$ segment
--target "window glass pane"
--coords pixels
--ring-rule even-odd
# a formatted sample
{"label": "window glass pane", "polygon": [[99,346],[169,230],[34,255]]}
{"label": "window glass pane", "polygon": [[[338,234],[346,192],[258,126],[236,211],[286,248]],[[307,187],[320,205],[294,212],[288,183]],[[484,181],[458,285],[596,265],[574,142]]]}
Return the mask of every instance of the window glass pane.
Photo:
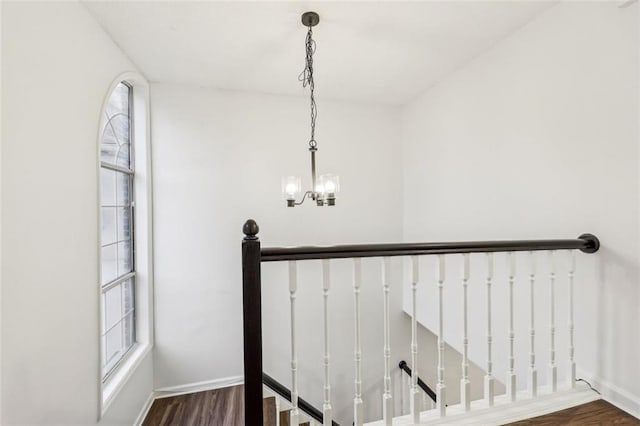
{"label": "window glass pane", "polygon": [[105,369],[105,374],[118,362],[123,352],[122,343],[122,322],[120,322],[105,334],[105,340],[106,356]]}
{"label": "window glass pane", "polygon": [[116,207],[104,207],[101,209],[102,213],[102,220],[101,245],[104,246],[116,242],[118,237],[118,233],[116,231]]}
{"label": "window glass pane", "polygon": [[117,268],[118,276],[124,275],[127,273],[132,271],[133,262],[132,261],[132,256],[131,245],[130,240],[126,240],[118,243],[117,246],[118,257]]}
{"label": "window glass pane", "polygon": [[130,148],[130,144],[128,142],[122,144],[119,148],[117,153],[116,162],[117,166],[124,167],[129,169],[131,168],[130,153],[131,152]]}
{"label": "window glass pane", "polygon": [[[105,309],[106,299],[106,295],[102,292],[100,299],[100,325],[101,335],[104,335],[106,329],[105,324],[105,315],[106,311]],[[104,359],[104,346],[102,346],[102,352],[103,352],[102,356]],[[104,361],[103,359],[103,363],[104,365]]]}
{"label": "window glass pane", "polygon": [[134,282],[132,278],[123,283],[122,291],[123,303],[123,313],[125,314],[134,309]]}
{"label": "window glass pane", "polygon": [[101,249],[101,261],[102,281],[102,285],[106,284],[118,277],[117,276],[117,244],[111,244],[113,245],[106,246]]}
{"label": "window glass pane", "polygon": [[103,368],[103,378],[106,373],[108,373],[108,370],[104,369],[107,361],[106,352],[106,335],[103,334],[101,337],[101,364]]}
{"label": "window glass pane", "polygon": [[116,204],[116,177],[115,172],[101,167],[101,194],[100,192],[102,206],[111,206]]}
{"label": "window glass pane", "polygon": [[101,161],[127,168],[131,168],[130,153],[130,121],[129,96],[130,88],[121,82],[115,89],[111,95],[105,113],[104,122],[104,126],[101,137]]}
{"label": "window glass pane", "polygon": [[117,236],[118,241],[129,240],[131,236],[131,210],[128,206],[124,208],[117,208],[117,219],[118,223]]}
{"label": "window glass pane", "polygon": [[125,351],[129,349],[135,342],[135,328],[134,315],[134,311],[132,311],[124,318],[123,323],[123,327],[122,327],[124,335],[123,337],[124,347]]}
{"label": "window glass pane", "polygon": [[100,154],[101,156],[101,162],[112,164],[116,164],[116,159],[117,153],[119,146],[112,128],[108,120],[101,136]]}
{"label": "window glass pane", "polygon": [[119,112],[109,118],[106,123],[103,132],[101,142],[101,160],[108,163],[117,165],[121,167],[130,168],[129,129],[129,117],[123,112]]}
{"label": "window glass pane", "polygon": [[119,361],[124,355],[135,343],[135,319],[134,280],[131,278],[127,280],[103,293],[101,300],[101,305],[103,314],[101,319],[102,329],[102,356],[103,375],[108,373]]}
{"label": "window glass pane", "polygon": [[129,86],[123,83],[119,83],[115,88],[111,95],[105,112],[108,116],[112,116],[120,112],[128,114],[129,108]]}
{"label": "window glass pane", "polygon": [[130,203],[131,197],[130,191],[131,185],[131,176],[125,173],[119,172],[115,172],[116,176],[116,202],[118,206],[130,206],[131,202]]}
{"label": "window glass pane", "polygon": [[106,323],[105,331],[108,330],[121,320],[124,313],[122,309],[123,305],[122,300],[122,285],[118,285],[108,290],[105,294],[105,325]]}

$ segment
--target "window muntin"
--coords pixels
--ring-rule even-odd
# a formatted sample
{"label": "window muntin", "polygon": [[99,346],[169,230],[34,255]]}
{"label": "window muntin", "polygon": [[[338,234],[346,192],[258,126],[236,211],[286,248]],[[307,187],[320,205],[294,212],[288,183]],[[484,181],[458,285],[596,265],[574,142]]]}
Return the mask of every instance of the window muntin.
{"label": "window muntin", "polygon": [[131,125],[132,87],[125,82],[121,82],[116,86],[109,99],[106,109],[100,141],[100,152],[101,168],[100,172],[101,240],[101,341],[102,376],[105,380],[135,344],[135,290],[133,190],[134,168]]}
{"label": "window muntin", "polygon": [[131,86],[124,82],[120,82],[115,88],[111,95],[105,111],[105,124],[102,130],[100,152],[101,162],[123,168],[133,170],[133,162],[131,156],[131,108],[132,90]]}

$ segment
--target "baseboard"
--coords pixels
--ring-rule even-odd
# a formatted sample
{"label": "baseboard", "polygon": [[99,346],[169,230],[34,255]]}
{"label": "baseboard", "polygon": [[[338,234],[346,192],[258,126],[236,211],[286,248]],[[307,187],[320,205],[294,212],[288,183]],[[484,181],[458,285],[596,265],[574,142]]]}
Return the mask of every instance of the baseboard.
{"label": "baseboard", "polygon": [[243,376],[232,376],[230,377],[217,379],[180,385],[156,389],[154,393],[154,399],[162,398],[184,394],[204,391],[217,389],[232,386],[243,384]]}
{"label": "baseboard", "polygon": [[154,394],[154,392],[151,392],[148,398],[143,406],[134,423],[134,426],[141,426],[149,411],[155,399]]}
{"label": "baseboard", "polygon": [[583,370],[578,369],[577,374],[578,378],[582,378],[588,381],[594,389],[601,393],[603,399],[637,418],[640,418],[640,396],[634,395],[627,391],[603,379],[597,377]]}

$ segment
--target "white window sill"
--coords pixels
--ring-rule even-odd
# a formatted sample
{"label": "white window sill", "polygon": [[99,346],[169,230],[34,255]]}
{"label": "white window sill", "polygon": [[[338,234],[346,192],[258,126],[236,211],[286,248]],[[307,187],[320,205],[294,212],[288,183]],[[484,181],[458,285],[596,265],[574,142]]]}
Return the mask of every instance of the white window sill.
{"label": "white window sill", "polygon": [[147,343],[148,344],[138,344],[115,371],[102,386],[102,393],[101,416],[102,418],[115,398],[136,370],[151,349],[151,345]]}

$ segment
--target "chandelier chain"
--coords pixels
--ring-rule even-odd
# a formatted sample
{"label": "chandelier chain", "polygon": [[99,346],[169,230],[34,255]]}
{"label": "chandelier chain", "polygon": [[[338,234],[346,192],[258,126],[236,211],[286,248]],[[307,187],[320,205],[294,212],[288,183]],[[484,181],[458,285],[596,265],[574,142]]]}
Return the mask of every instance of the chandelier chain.
{"label": "chandelier chain", "polygon": [[313,71],[313,54],[315,53],[316,45],[315,40],[313,40],[312,27],[309,26],[305,42],[306,58],[305,68],[300,74],[298,79],[302,82],[304,89],[309,85],[310,91],[310,108],[311,130],[311,134],[309,144],[310,149],[315,149],[317,145],[315,138],[315,127],[317,115],[317,108],[314,95],[314,88],[315,90]]}

